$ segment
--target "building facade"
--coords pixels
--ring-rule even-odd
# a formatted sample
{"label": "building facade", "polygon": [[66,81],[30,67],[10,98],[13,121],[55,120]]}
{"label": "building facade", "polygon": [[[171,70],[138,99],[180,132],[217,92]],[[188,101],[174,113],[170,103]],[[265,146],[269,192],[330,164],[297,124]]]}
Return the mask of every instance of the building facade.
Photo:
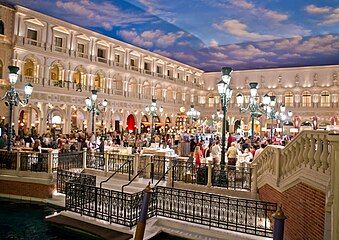
{"label": "building facade", "polygon": [[[16,89],[21,92],[25,83],[30,82],[34,87],[33,94],[28,105],[14,107],[14,127],[16,131],[35,128],[39,134],[54,129],[65,134],[77,129],[90,131],[91,114],[86,110],[85,99],[91,95],[91,90],[95,89],[99,91],[99,100],[108,99],[108,108],[96,117],[96,128],[108,131],[127,129],[140,131],[150,125],[150,116],[146,115],[144,110],[154,97],[159,105],[163,106],[164,112],[155,119],[156,125],[166,130],[188,122],[186,112],[191,104],[201,112],[201,125],[208,128],[207,122],[220,106],[220,101],[216,89],[216,84],[220,77],[220,73],[206,73],[199,69],[89,30],[20,6],[13,7],[0,5],[0,75],[2,79],[2,94],[6,92],[7,65],[14,65],[20,68],[20,74]],[[243,93],[247,102],[249,93],[248,83],[254,81],[260,83],[259,97],[267,93],[277,96],[277,101],[285,104],[288,110],[292,110],[294,114],[292,122],[298,128],[307,123],[316,128],[323,125],[338,124],[338,89],[337,74],[339,69],[339,65],[331,66],[235,71],[232,76],[231,84],[234,91],[228,116],[229,130],[233,132],[240,128],[247,130],[250,123],[249,115],[239,113],[234,96],[239,92]],[[262,131],[263,127],[267,128],[267,119],[263,117],[256,124],[256,132]],[[1,117],[8,118],[6,105],[1,101]]]}

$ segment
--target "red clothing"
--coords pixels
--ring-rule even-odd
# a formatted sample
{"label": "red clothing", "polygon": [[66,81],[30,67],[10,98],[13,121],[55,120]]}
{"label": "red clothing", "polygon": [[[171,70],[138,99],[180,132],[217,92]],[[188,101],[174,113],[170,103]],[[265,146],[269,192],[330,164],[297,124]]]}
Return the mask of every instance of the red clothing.
{"label": "red clothing", "polygon": [[195,152],[194,157],[197,169],[198,168],[200,168],[201,164],[202,152],[200,149],[199,151]]}

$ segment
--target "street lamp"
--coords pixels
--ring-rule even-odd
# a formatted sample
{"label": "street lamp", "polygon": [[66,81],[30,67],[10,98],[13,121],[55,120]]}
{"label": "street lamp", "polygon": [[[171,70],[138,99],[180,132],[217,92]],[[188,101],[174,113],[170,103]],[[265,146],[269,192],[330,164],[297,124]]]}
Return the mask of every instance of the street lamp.
{"label": "street lamp", "polygon": [[[97,103],[97,95],[98,91],[96,90],[92,90],[91,93],[92,93],[91,97],[87,97],[85,100],[85,103],[88,111],[91,112],[92,112],[92,133],[96,132],[95,131],[95,115],[102,111],[107,107],[108,103],[109,102],[105,99],[101,102],[103,103]],[[100,109],[101,108],[103,109]]]}
{"label": "street lamp", "polygon": [[33,87],[30,83],[27,83],[24,88],[24,91],[25,95],[23,99],[20,98],[19,93],[15,90],[15,85],[18,79],[18,75],[19,67],[13,66],[8,66],[9,72],[9,76],[10,88],[5,94],[2,98],[1,100],[4,100],[7,106],[9,106],[9,114],[8,135],[7,151],[12,151],[13,143],[13,123],[12,125],[13,119],[13,106],[18,106],[19,103],[23,105],[27,104],[29,99],[32,95]]}
{"label": "street lamp", "polygon": [[[241,93],[237,94],[236,99],[239,109],[240,107],[240,112],[250,112],[251,118],[251,141],[253,145],[254,137],[254,120],[256,117],[260,117],[262,114],[263,110],[261,106],[257,101],[256,96],[257,98],[258,83],[254,82],[250,82],[252,83],[249,83],[250,89],[250,96],[249,103],[247,107],[244,107],[244,98],[242,94]],[[267,99],[268,95],[265,95],[263,101],[267,101]]]}
{"label": "street lamp", "polygon": [[[200,112],[195,109],[193,104],[192,106],[191,104],[190,109],[190,110],[186,112],[188,113],[186,113],[187,115],[191,120],[191,125],[193,125],[193,121],[197,120],[197,118],[198,120],[200,116]],[[192,132],[192,129],[191,130]]]}
{"label": "street lamp", "polygon": [[218,180],[218,185],[221,186],[227,186],[227,177],[225,171],[225,164],[226,143],[225,145],[226,139],[226,114],[228,110],[228,106],[232,95],[232,90],[230,87],[231,74],[233,70],[231,67],[224,67],[221,69],[222,75],[221,79],[217,84],[218,92],[221,98],[222,109],[223,113],[222,132],[222,141],[221,156],[221,160],[220,164],[221,168],[220,174]]}
{"label": "street lamp", "polygon": [[157,114],[157,113],[159,109],[160,114],[161,113],[163,112],[163,108],[162,106],[158,109],[157,104],[156,101],[156,99],[152,99],[152,102],[150,106],[146,106],[145,109],[146,113],[150,116],[151,116],[151,130],[150,128],[151,134],[151,138],[150,143],[154,142],[153,141],[153,118],[158,115]]}

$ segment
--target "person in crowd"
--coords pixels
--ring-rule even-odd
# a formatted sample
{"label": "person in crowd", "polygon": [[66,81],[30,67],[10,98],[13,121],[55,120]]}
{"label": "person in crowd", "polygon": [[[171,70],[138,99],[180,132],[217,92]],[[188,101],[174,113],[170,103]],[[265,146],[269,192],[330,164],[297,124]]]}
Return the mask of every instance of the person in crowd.
{"label": "person in crowd", "polygon": [[191,137],[190,142],[190,155],[193,156],[193,153],[195,149],[196,145],[195,138],[193,137]]}
{"label": "person in crowd", "polygon": [[194,151],[193,156],[195,160],[196,167],[199,168],[201,167],[201,160],[203,155],[202,154],[202,150],[201,152],[200,146],[196,146]]}
{"label": "person in crowd", "polygon": [[211,150],[211,154],[213,162],[213,165],[216,166],[220,164],[220,158],[221,152],[220,143],[218,140],[214,143],[216,144],[212,146]]}
{"label": "person in crowd", "polygon": [[259,154],[263,151],[266,146],[266,144],[265,143],[261,143],[260,146],[260,148],[256,150],[255,154],[254,155],[253,160],[257,158]]}
{"label": "person in crowd", "polygon": [[232,142],[231,145],[227,151],[226,154],[228,161],[228,166],[231,168],[229,169],[234,169],[236,165],[237,157],[237,153],[236,142]]}

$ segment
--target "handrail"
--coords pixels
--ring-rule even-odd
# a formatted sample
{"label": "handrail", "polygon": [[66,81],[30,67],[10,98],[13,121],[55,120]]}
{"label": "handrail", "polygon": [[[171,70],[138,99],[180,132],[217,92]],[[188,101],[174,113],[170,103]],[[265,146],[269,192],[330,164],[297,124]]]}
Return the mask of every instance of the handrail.
{"label": "handrail", "polygon": [[152,161],[148,163],[139,171],[137,173],[128,183],[122,186],[122,194],[124,191],[124,187],[128,186],[144,171],[149,165],[153,165],[150,167],[152,168],[151,173],[151,178],[153,183],[153,171],[154,171],[152,166],[154,166],[154,163],[152,159]]}
{"label": "handrail", "polygon": [[[163,174],[153,187],[154,188],[158,185],[163,178],[168,174],[169,170],[173,169],[171,170],[175,169],[174,168],[178,163],[178,161],[175,161],[175,165],[174,163],[171,167],[170,166],[164,174],[163,172]],[[174,171],[172,171],[172,187],[174,187]]]}
{"label": "handrail", "polygon": [[102,184],[109,181],[116,173],[120,170],[128,163],[129,163],[129,175],[130,173],[130,162],[133,160],[128,160],[118,168],[110,177],[105,180],[100,182],[100,188],[102,188]]}

